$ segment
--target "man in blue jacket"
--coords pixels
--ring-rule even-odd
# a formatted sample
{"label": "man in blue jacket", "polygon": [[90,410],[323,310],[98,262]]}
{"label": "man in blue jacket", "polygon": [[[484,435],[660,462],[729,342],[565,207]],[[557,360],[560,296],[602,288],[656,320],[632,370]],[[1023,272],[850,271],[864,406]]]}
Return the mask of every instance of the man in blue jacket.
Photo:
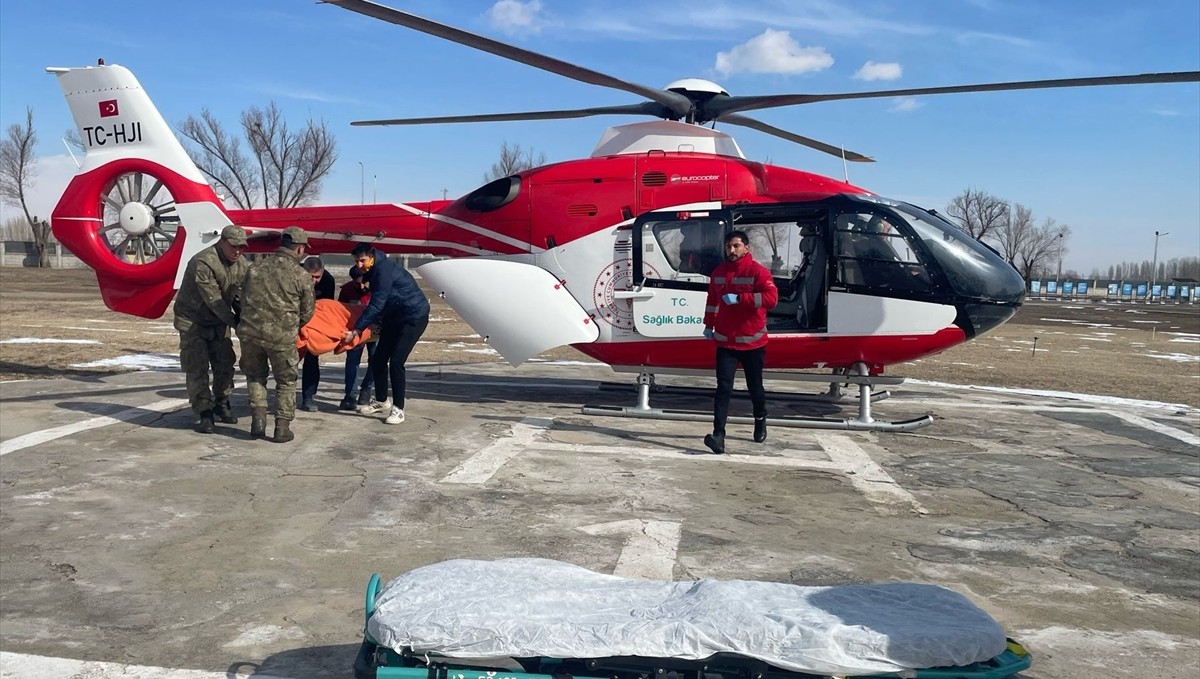
{"label": "man in blue jacket", "polygon": [[[373,356],[369,359],[369,368],[375,377],[375,398],[357,410],[361,414],[370,416],[388,412],[385,424],[401,424],[405,419],[404,411],[406,378],[405,363],[416,343],[427,327],[430,307],[427,299],[410,273],[398,262],[389,260],[386,254],[364,243],[360,243],[350,252],[357,266],[365,271],[371,294],[370,302],[353,329],[347,332],[344,339],[349,343],[365,329],[377,323],[381,326],[380,337]],[[390,383],[391,397],[387,392]]]}

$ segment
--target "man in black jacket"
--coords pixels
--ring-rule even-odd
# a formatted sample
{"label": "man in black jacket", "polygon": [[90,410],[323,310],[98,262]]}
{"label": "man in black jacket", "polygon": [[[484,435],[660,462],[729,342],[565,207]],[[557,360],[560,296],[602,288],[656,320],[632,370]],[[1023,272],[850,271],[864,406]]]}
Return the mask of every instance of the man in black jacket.
{"label": "man in black jacket", "polygon": [[[386,254],[362,242],[351,251],[357,266],[365,271],[371,294],[370,302],[353,329],[346,333],[345,340],[350,343],[363,330],[377,323],[381,326],[380,338],[369,365],[375,376],[375,398],[357,411],[364,415],[376,415],[387,412],[385,424],[401,424],[405,419],[404,409],[406,381],[405,362],[426,328],[429,320],[429,303],[413,277],[399,262],[389,260]],[[391,397],[388,392],[390,377]]]}
{"label": "man in black jacket", "polygon": [[[309,412],[316,412],[315,395],[318,387],[320,376],[319,357],[306,353],[303,360],[301,397],[299,409]],[[326,270],[320,257],[314,255],[307,258],[302,262],[302,266],[311,276],[313,283],[315,300],[328,299],[335,299],[335,281],[333,276]]]}

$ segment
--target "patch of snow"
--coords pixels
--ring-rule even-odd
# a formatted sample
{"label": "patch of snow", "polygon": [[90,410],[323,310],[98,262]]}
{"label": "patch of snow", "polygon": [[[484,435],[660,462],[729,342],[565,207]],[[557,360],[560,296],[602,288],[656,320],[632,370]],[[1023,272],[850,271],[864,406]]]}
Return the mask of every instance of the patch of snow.
{"label": "patch of snow", "polygon": [[178,356],[170,354],[132,354],[109,359],[105,359],[79,364],[72,364],[71,367],[82,368],[124,368],[132,370],[179,370],[180,366]]}
{"label": "patch of snow", "polygon": [[23,338],[13,338],[0,340],[0,344],[102,344],[98,340],[82,339],[59,339],[37,338],[21,337]]}
{"label": "patch of snow", "polygon": [[920,384],[943,388],[982,391],[997,393],[1007,393],[1075,400],[1083,402],[1159,409],[1186,410],[1190,412],[1198,412],[1189,406],[1182,404],[1107,396],[1058,391],[955,384],[915,379],[907,379],[906,383]]}
{"label": "patch of snow", "polygon": [[1100,337],[1094,337],[1082,336],[1077,339],[1088,341],[1112,342],[1112,340],[1108,338]]}
{"label": "patch of snow", "polygon": [[1160,353],[1144,353],[1135,355],[1160,359],[1164,359],[1176,362],[1200,362],[1200,356],[1196,356],[1187,354],[1175,353],[1166,354]]}

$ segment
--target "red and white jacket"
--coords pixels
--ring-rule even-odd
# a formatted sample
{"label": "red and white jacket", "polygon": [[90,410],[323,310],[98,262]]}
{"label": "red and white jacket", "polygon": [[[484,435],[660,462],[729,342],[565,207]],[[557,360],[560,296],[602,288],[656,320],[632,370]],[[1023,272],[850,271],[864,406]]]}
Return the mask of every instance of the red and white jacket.
{"label": "red and white jacket", "polygon": [[[717,266],[712,273],[709,285],[704,320],[704,326],[713,328],[713,338],[720,347],[737,350],[749,350],[765,346],[768,341],[766,326],[766,312],[778,304],[778,290],[769,271],[754,260],[752,254],[748,253],[734,263],[726,261]],[[721,297],[730,292],[738,296],[738,304],[726,304]]]}

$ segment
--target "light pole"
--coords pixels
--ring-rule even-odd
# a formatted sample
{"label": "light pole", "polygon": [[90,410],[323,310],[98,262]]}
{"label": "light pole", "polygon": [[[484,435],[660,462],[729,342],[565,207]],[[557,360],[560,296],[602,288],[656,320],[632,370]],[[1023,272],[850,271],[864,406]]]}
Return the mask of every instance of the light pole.
{"label": "light pole", "polygon": [[1058,235],[1058,267],[1056,277],[1056,289],[1060,284],[1061,275],[1062,269],[1062,246],[1064,233],[1060,232]]}
{"label": "light pole", "polygon": [[365,181],[364,166],[362,161],[357,161],[360,166],[360,204],[365,204]]}
{"label": "light pole", "polygon": [[1152,278],[1149,292],[1152,297],[1153,295],[1153,288],[1156,282],[1157,266],[1157,259],[1158,239],[1162,236],[1169,235],[1169,232],[1160,232],[1156,230],[1154,233],[1155,235],[1154,247],[1152,265]]}
{"label": "light pole", "polygon": [[377,204],[377,173],[373,177],[373,204]]}

